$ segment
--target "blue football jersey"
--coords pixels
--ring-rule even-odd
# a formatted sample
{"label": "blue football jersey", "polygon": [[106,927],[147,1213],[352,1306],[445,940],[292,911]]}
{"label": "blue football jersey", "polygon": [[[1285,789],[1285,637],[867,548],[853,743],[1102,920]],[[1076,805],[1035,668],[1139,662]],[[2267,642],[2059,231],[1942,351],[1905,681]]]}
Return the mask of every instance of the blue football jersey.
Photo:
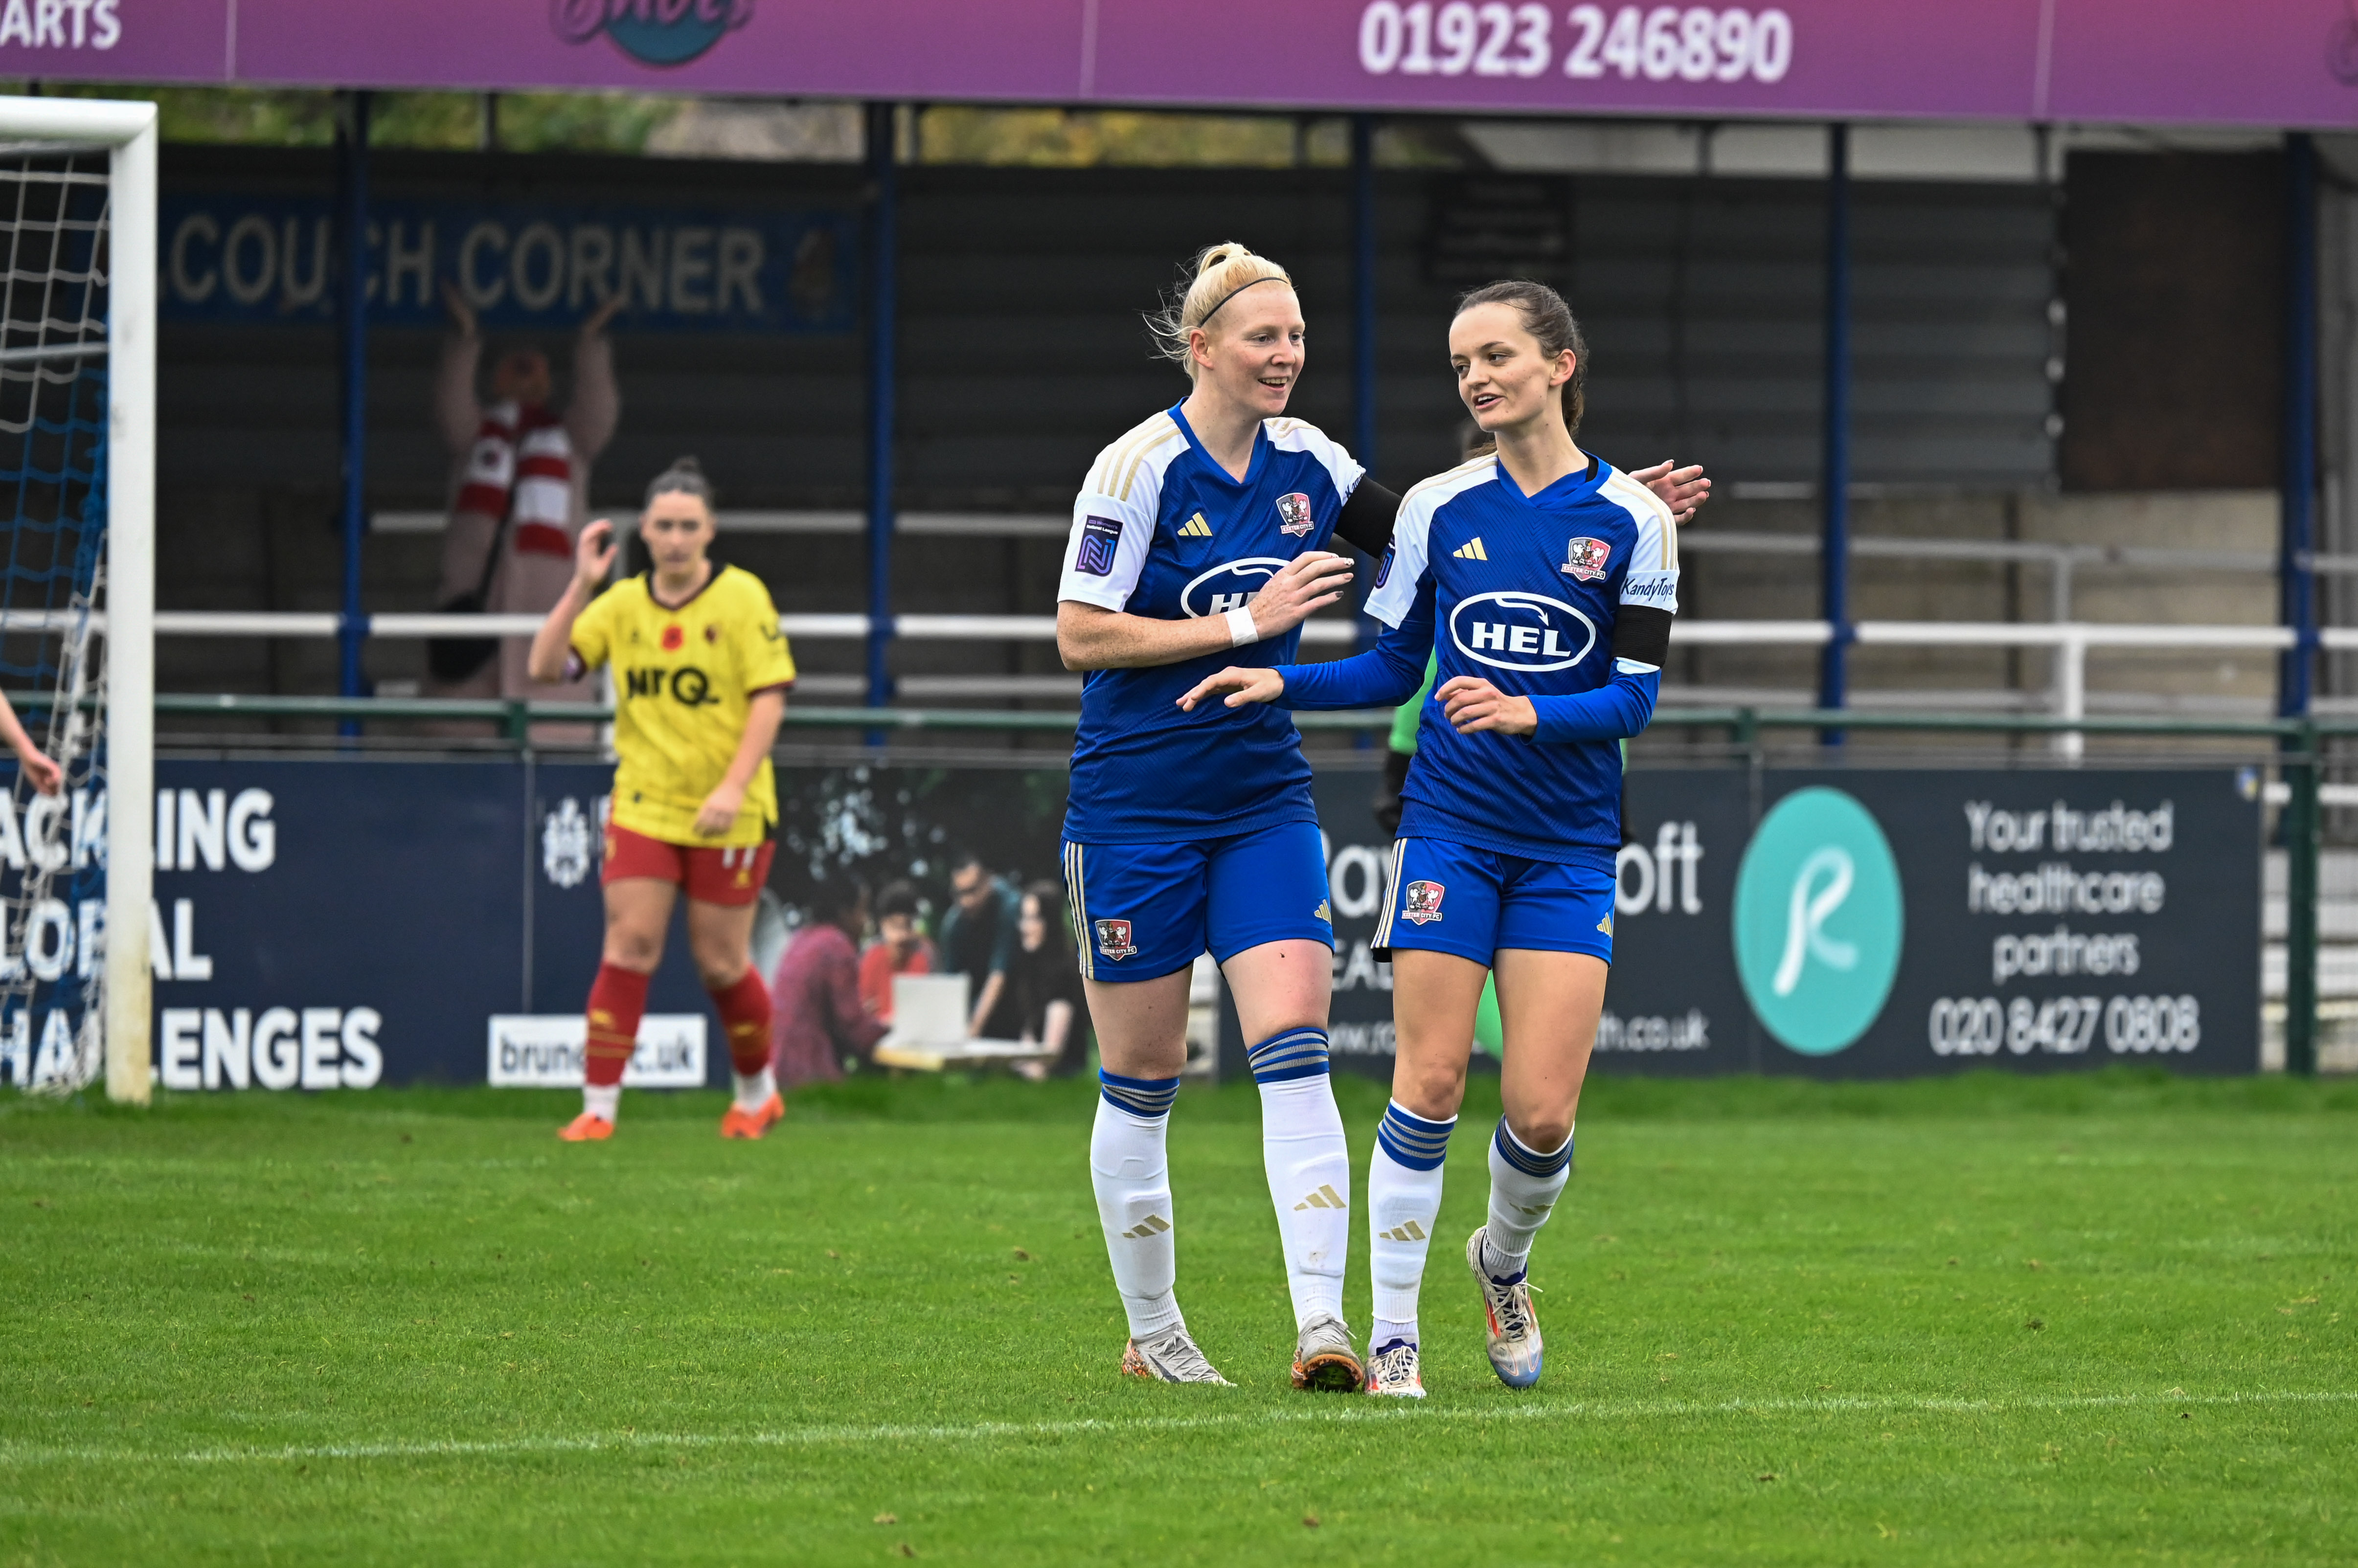
{"label": "blue football jersey", "polygon": [[[1238,481],[1205,452],[1176,406],[1140,425],[1101,452],[1076,502],[1058,598],[1163,621],[1216,616],[1243,605],[1272,574],[1303,552],[1325,548],[1342,507],[1365,470],[1313,426],[1288,417],[1264,420],[1245,479]],[[1290,713],[1259,705],[1231,710],[1217,702],[1183,713],[1176,700],[1206,676],[1232,665],[1271,666],[1293,661],[1300,636],[1289,634],[1174,665],[1091,671],[1085,682],[1064,837],[1083,844],[1168,842],[1314,818],[1309,770]]]}
{"label": "blue football jersey", "polygon": [[[1643,605],[1676,612],[1676,529],[1665,505],[1643,486],[1600,460],[1527,497],[1490,455],[1415,485],[1406,495],[1367,611],[1390,627],[1430,628],[1437,663],[1434,689],[1458,676],[1482,676],[1510,696],[1567,696],[1595,690],[1614,678],[1614,624],[1621,605]],[[1428,692],[1420,713],[1417,751],[1403,789],[1401,837],[1449,839],[1536,860],[1567,860],[1620,845],[1621,749],[1615,741],[1542,743],[1494,732],[1460,734]]]}

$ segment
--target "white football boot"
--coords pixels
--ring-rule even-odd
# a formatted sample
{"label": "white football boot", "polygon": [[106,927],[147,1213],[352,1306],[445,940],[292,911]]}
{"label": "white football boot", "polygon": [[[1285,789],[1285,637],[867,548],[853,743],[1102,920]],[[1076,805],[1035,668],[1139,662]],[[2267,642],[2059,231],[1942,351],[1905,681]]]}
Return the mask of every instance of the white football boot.
{"label": "white football boot", "polygon": [[1120,1365],[1124,1375],[1167,1382],[1233,1386],[1211,1366],[1183,1325],[1143,1342],[1132,1339],[1127,1343]]}
{"label": "white football boot", "polygon": [[1482,1257],[1487,1226],[1475,1231],[1466,1244],[1466,1262],[1483,1292],[1487,1323],[1487,1355],[1497,1375],[1509,1388],[1524,1389],[1536,1385],[1542,1370],[1543,1346],[1524,1273],[1505,1283],[1491,1277],[1483,1265]]}
{"label": "white football boot", "polygon": [[1364,1375],[1362,1364],[1353,1346],[1347,1326],[1334,1315],[1320,1314],[1302,1327],[1298,1336],[1296,1355],[1292,1368],[1293,1388],[1303,1390],[1352,1393],[1361,1390]]}
{"label": "white football boot", "polygon": [[1369,1395],[1421,1400],[1426,1397],[1421,1379],[1419,1347],[1414,1341],[1397,1340],[1371,1353],[1367,1362],[1365,1390]]}

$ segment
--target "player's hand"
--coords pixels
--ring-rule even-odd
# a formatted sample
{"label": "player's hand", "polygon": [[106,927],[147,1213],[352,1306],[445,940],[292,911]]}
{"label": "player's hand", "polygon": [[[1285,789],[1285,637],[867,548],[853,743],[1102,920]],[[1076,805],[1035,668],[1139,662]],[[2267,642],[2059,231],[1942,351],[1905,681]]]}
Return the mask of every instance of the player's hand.
{"label": "player's hand", "polygon": [[26,777],[40,795],[54,796],[61,793],[64,771],[58,762],[38,750],[28,747],[19,756],[20,765]]}
{"label": "player's hand", "polygon": [[1654,492],[1671,511],[1675,524],[1683,525],[1710,497],[1711,482],[1699,464],[1677,469],[1667,460],[1650,467],[1631,471],[1629,476]]}
{"label": "player's hand", "polygon": [[1535,708],[1528,697],[1506,695],[1486,679],[1463,676],[1451,678],[1433,693],[1434,699],[1443,706],[1445,716],[1459,733],[1491,731],[1511,735],[1529,735],[1536,731],[1537,719]]}
{"label": "player's hand", "polygon": [[1312,551],[1296,557],[1272,575],[1246,605],[1260,639],[1267,640],[1291,631],[1315,611],[1339,601],[1354,579],[1355,568],[1351,559],[1330,552]]}
{"label": "player's hand", "polygon": [[1228,693],[1223,706],[1232,708],[1250,704],[1271,702],[1284,692],[1283,677],[1274,669],[1231,667],[1207,677],[1177,700],[1184,711],[1193,712],[1198,704],[1217,693]]}
{"label": "player's hand", "polygon": [[695,832],[702,838],[718,838],[727,833],[733,825],[743,805],[744,788],[724,783],[710,793],[702,805],[694,824]]}
{"label": "player's hand", "polygon": [[478,316],[451,281],[445,279],[441,284],[441,297],[454,327],[461,338],[471,339],[478,334]]}
{"label": "player's hand", "polygon": [[626,301],[626,295],[618,289],[607,297],[582,322],[579,330],[579,337],[585,341],[595,338],[603,332]]}
{"label": "player's hand", "polygon": [[611,520],[600,518],[588,524],[581,531],[576,546],[576,583],[587,596],[605,580],[613,565],[619,547]]}

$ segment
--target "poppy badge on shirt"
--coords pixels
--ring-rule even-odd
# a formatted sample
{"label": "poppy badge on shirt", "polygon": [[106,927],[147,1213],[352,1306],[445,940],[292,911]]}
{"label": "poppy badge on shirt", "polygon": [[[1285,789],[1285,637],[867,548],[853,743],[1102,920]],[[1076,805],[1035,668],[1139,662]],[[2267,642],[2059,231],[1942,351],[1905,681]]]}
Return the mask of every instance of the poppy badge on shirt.
{"label": "poppy badge on shirt", "polygon": [[1605,576],[1611,551],[1609,544],[1593,537],[1576,536],[1568,541],[1566,559],[1559,570],[1581,581],[1594,581]]}
{"label": "poppy badge on shirt", "polygon": [[1093,922],[1098,951],[1106,958],[1118,961],[1135,955],[1138,949],[1134,944],[1132,922],[1125,919],[1100,919]]}
{"label": "poppy badge on shirt", "polygon": [[1275,504],[1281,519],[1281,533],[1297,537],[1307,535],[1313,525],[1311,499],[1304,493],[1293,492],[1278,497]]}

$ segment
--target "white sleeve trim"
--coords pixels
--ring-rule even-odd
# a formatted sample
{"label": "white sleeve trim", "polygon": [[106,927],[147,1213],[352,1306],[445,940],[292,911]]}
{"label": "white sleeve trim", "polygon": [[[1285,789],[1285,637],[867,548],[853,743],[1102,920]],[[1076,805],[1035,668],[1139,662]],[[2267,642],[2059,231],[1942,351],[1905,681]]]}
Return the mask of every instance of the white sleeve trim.
{"label": "white sleeve trim", "polygon": [[1347,502],[1368,471],[1347,450],[1315,427],[1288,416],[1264,420],[1264,428],[1272,444],[1282,449],[1305,451],[1314,455],[1326,470],[1341,502]]}
{"label": "white sleeve trim", "polygon": [[1636,533],[1618,600],[1622,605],[1642,606],[1676,613],[1679,575],[1675,524],[1663,503],[1651,492],[1617,470],[1606,487],[1608,496],[1630,515]]}

